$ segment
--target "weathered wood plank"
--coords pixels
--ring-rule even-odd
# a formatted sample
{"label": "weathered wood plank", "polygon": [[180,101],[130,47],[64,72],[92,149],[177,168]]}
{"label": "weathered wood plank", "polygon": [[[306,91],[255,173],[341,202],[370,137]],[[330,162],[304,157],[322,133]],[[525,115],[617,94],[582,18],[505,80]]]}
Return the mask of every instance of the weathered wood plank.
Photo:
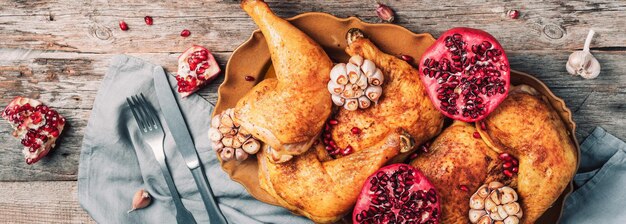
{"label": "weathered wood plank", "polygon": [[77,183],[74,181],[52,181],[48,182],[0,182],[0,215],[0,222],[21,224],[42,223],[59,224],[64,223],[95,223],[85,211],[80,207],[77,197]]}

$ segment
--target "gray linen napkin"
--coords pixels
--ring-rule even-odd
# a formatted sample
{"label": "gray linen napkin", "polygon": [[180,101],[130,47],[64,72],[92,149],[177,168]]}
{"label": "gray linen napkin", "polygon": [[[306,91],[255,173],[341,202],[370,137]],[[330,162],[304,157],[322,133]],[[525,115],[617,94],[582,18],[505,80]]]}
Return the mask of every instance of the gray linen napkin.
{"label": "gray linen napkin", "polygon": [[[81,206],[99,223],[175,223],[175,208],[160,169],[149,147],[143,142],[137,126],[125,101],[125,97],[135,94],[142,93],[157,111],[161,111],[154,92],[152,74],[154,65],[137,58],[121,55],[114,57],[95,99],[94,106],[85,133],[80,157],[78,177],[78,195]],[[202,97],[194,94],[182,100],[177,94],[178,101],[220,208],[230,223],[311,223],[307,219],[293,215],[283,208],[266,204],[251,197],[241,185],[231,180],[221,169],[215,153],[211,150],[207,135],[211,113],[214,107]],[[164,146],[169,167],[185,207],[192,212],[198,223],[208,223],[208,217],[192,176],[175,146],[164,119],[160,116],[166,135]],[[130,208],[133,195],[140,188],[146,189],[153,197],[152,204],[146,208],[130,213],[126,213]],[[172,88],[176,87],[174,77],[169,77]]]}
{"label": "gray linen napkin", "polygon": [[623,211],[626,206],[626,143],[606,132],[603,128],[597,127],[590,136],[587,137],[580,147],[581,151],[580,166],[578,172],[574,178],[574,182],[576,190],[566,199],[563,214],[561,218],[560,223],[568,224],[572,223],[576,224],[591,223],[626,223],[626,213]]}

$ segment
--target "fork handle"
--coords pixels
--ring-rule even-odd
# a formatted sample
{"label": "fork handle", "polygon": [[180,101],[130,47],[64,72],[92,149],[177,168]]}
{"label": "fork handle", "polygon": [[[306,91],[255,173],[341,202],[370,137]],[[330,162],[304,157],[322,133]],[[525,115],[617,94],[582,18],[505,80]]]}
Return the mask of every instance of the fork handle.
{"label": "fork handle", "polygon": [[209,224],[226,224],[228,223],[223,215],[220,210],[214,199],[212,190],[205,175],[201,166],[199,166],[191,170],[201,196],[208,213],[209,219]]}
{"label": "fork handle", "polygon": [[169,190],[176,208],[176,217],[177,223],[182,224],[186,224],[188,223],[195,224],[196,222],[193,216],[184,206],[178,192],[168,168],[164,157],[156,156],[158,162],[162,171],[164,178],[166,181]]}

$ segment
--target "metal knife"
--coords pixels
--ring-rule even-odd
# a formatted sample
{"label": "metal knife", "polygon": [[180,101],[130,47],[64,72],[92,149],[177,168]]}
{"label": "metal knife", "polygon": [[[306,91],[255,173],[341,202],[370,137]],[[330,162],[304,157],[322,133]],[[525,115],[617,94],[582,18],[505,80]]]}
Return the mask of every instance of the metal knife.
{"label": "metal knife", "polygon": [[162,67],[156,66],[153,71],[156,94],[165,120],[169,128],[171,134],[176,144],[178,150],[182,155],[188,167],[192,173],[206,208],[209,216],[209,220],[211,224],[225,224],[227,223],[213,197],[213,193],[199,160],[197,153],[185,121],[183,117],[169,83],[168,78]]}

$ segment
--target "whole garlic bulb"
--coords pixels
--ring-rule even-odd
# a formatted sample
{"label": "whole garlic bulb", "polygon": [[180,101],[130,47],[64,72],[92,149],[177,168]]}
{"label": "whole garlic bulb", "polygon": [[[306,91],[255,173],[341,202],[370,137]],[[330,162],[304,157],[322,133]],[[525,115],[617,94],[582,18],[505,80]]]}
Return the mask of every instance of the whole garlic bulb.
{"label": "whole garlic bulb", "polygon": [[359,108],[364,109],[370,107],[372,103],[376,103],[382,94],[382,85],[384,81],[384,77],[382,71],[376,67],[373,62],[358,55],[351,57],[348,63],[340,63],[334,66],[330,73],[330,80],[327,87],[331,95],[332,100],[335,105],[340,106],[347,110],[353,111]]}
{"label": "whole garlic bulb", "polygon": [[517,193],[513,188],[506,186],[499,182],[494,181],[483,185],[470,197],[470,204],[469,219],[471,223],[492,223],[519,224],[523,214],[521,206],[518,202],[519,197]]}
{"label": "whole garlic bulb", "polygon": [[213,148],[219,154],[222,161],[228,161],[233,159],[240,161],[247,159],[250,154],[256,154],[259,150],[261,146],[261,142],[241,127],[232,119],[233,115],[233,109],[228,109],[213,117],[208,134],[210,140]]}
{"label": "whole garlic bulb", "polygon": [[575,75],[579,75],[586,79],[592,79],[597,77],[601,71],[601,67],[598,61],[590,52],[590,46],[592,38],[595,33],[595,30],[590,30],[587,37],[582,51],[576,51],[571,54],[566,65],[566,69],[570,74]]}

